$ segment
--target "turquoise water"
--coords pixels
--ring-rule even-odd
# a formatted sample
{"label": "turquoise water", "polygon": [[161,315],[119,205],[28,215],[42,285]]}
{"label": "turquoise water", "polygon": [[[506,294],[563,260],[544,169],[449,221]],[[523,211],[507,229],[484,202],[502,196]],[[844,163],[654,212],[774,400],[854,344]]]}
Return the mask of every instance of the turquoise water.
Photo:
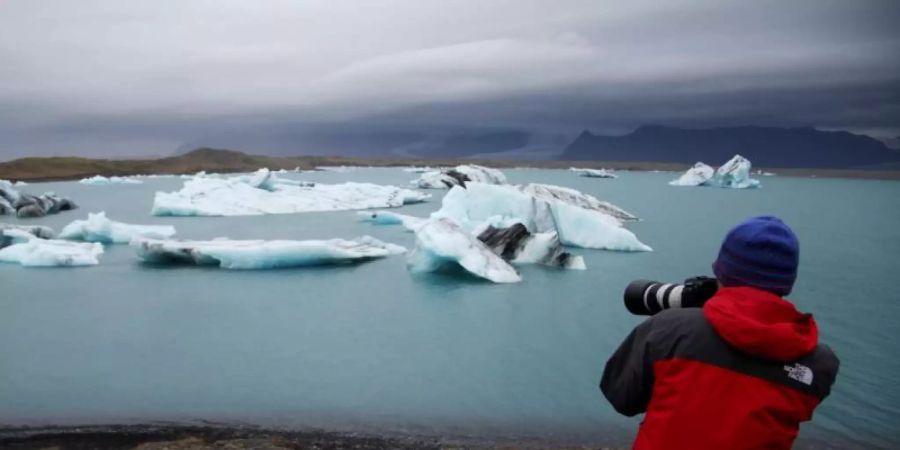
{"label": "turquoise water", "polygon": [[[511,182],[543,182],[573,187],[617,204],[645,219],[629,227],[656,252],[633,254],[574,249],[588,261],[585,273],[524,266],[522,284],[494,285],[457,275],[409,275],[403,256],[348,266],[265,271],[235,271],[190,267],[165,268],[142,265],[127,246],[108,247],[100,266],[74,269],[30,269],[0,264],[0,423],[10,425],[202,420],[408,432],[513,437],[627,446],[640,420],[618,417],[596,388],[606,358],[639,319],[626,313],[620,294],[631,279],[679,280],[708,271],[726,229],[749,215],[776,214],[794,227],[802,243],[800,276],[792,298],[801,309],[815,313],[823,340],[833,347],[843,362],[835,390],[801,432],[802,446],[900,447],[900,389],[894,379],[900,371],[900,295],[896,290],[900,251],[900,182],[763,177],[763,189],[743,191],[666,186],[673,174],[623,172],[618,180],[587,179],[566,171],[507,170]],[[414,236],[401,229],[358,222],[354,212],[223,218],[150,218],[153,191],[179,189],[180,179],[158,179],[134,186],[87,186],[72,182],[32,184],[26,192],[52,190],[77,200],[82,209],[28,222],[60,227],[102,209],[115,221],[175,225],[181,238],[205,239],[217,237],[290,239],[352,237],[364,234],[411,247]],[[291,176],[316,181],[364,181],[402,185],[415,176],[396,169],[363,169]],[[440,190],[432,202],[400,208],[399,212],[423,216],[439,207]]]}

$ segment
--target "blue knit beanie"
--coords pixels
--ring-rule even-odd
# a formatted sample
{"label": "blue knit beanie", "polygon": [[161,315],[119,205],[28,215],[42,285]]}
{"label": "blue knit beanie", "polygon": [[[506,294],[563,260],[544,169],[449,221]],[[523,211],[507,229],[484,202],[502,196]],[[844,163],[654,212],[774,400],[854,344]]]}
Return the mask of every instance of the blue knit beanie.
{"label": "blue knit beanie", "polygon": [[770,216],[759,216],[746,220],[729,231],[723,242],[717,259],[711,268],[722,286],[750,286],[782,296],[789,295],[796,279],[799,259],[799,243],[791,229],[778,218]]}

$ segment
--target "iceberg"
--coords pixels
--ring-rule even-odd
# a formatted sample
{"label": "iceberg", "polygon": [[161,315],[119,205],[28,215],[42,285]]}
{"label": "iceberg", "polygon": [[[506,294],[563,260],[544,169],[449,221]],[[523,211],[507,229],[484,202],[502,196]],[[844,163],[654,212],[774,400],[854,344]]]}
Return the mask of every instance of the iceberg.
{"label": "iceberg", "polygon": [[136,250],[139,258],[147,262],[156,263],[174,263],[217,266],[226,269],[272,269],[343,263],[374,259],[402,253],[407,250],[400,246],[383,242],[368,236],[364,236],[351,240],[340,239],[295,241],[289,240],[238,240],[222,239],[207,241],[192,241],[141,239],[134,240],[131,244]]}
{"label": "iceberg", "polygon": [[12,240],[12,244],[0,249],[0,262],[17,263],[26,267],[64,267],[98,265],[100,256],[104,253],[102,245],[97,243],[81,243],[52,239],[43,239],[27,231],[7,228],[0,231],[4,237]]}
{"label": "iceberg", "polygon": [[465,189],[458,186],[451,189],[443,199],[441,209],[431,215],[435,218],[449,218],[470,230],[488,221],[495,226],[505,227],[517,222],[523,224],[530,233],[555,232],[562,244],[580,247],[624,251],[652,251],[650,247],[640,242],[634,234],[623,227],[625,223],[638,221],[636,216],[616,206],[575,190],[558,186],[539,184],[515,185],[492,185],[480,183],[469,183]]}
{"label": "iceberg", "polygon": [[22,193],[15,189],[12,183],[4,180],[0,180],[0,215],[10,215],[15,213],[20,218],[31,218],[42,217],[48,214],[53,214],[63,211],[77,208],[74,202],[67,198],[60,197],[51,192],[38,196]]}
{"label": "iceberg", "polygon": [[377,211],[359,211],[357,214],[360,220],[380,225],[402,225],[408,230],[413,231],[423,224],[427,219],[386,211],[375,210]]}
{"label": "iceberg", "polygon": [[758,180],[750,178],[751,169],[751,165],[750,161],[740,155],[735,155],[732,159],[727,162],[717,169],[714,176],[714,182],[718,187],[739,189],[756,188],[760,184]]}
{"label": "iceberg", "polygon": [[4,232],[8,230],[15,230],[30,234],[35,237],[43,239],[51,239],[55,238],[55,233],[51,228],[44,226],[24,226],[0,223],[0,248],[6,247],[12,244],[14,241],[13,237],[4,235]]}
{"label": "iceberg", "polygon": [[487,246],[450,219],[434,219],[428,221],[416,230],[416,247],[408,254],[407,265],[410,271],[416,273],[437,271],[446,266],[458,265],[474,275],[496,283],[509,283],[522,281],[515,268],[495,253]]}
{"label": "iceberg", "polygon": [[143,184],[143,181],[130,177],[120,177],[116,176],[108,177],[97,175],[92,177],[81,179],[78,183],[90,185],[101,185],[124,184]]}
{"label": "iceberg", "polygon": [[677,179],[670,182],[669,184],[673,186],[698,186],[705,185],[712,180],[715,170],[708,165],[702,162],[697,162],[697,163]]}
{"label": "iceberg", "polygon": [[575,168],[573,167],[568,170],[579,173],[583,177],[599,178],[614,179],[619,177],[610,170],[604,169]]}
{"label": "iceberg", "polygon": [[522,223],[517,223],[505,228],[496,228],[490,225],[477,233],[477,238],[494,252],[513,264],[539,264],[570,269],[585,270],[586,266],[583,257],[574,255],[565,251],[555,232],[540,233],[534,234],[530,233]]}
{"label": "iceberg", "polygon": [[755,188],[760,185],[758,180],[750,178],[751,170],[751,162],[740,155],[735,155],[733,158],[715,170],[711,167],[701,162],[697,162],[694,166],[677,179],[668,184],[675,186],[710,186],[740,189]]}
{"label": "iceberg", "polygon": [[499,170],[476,165],[461,165],[454,168],[423,173],[419,178],[411,182],[414,186],[424,189],[447,189],[457,186],[461,186],[465,187],[467,182],[477,182],[489,184],[505,184],[507,181],[505,175]]}
{"label": "iceberg", "polygon": [[142,238],[165,239],[171,238],[177,232],[173,226],[165,225],[136,225],[117,222],[108,219],[103,211],[97,214],[89,213],[87,220],[76,220],[64,227],[59,236],[60,239],[75,240],[108,244],[115,244],[128,243],[132,240]]}
{"label": "iceberg", "polygon": [[425,193],[403,188],[365,183],[318,184],[278,178],[264,168],[253,174],[227,178],[196,177],[186,181],[180,191],[168,193],[156,192],[151,213],[156,216],[230,216],[276,214],[396,207],[424,201],[431,196]]}

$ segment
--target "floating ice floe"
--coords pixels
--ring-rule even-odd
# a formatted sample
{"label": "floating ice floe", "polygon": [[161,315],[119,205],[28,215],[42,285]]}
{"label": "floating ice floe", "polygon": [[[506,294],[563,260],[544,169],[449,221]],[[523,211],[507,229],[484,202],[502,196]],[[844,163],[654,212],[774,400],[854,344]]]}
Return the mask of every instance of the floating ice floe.
{"label": "floating ice floe", "polygon": [[342,263],[379,258],[402,253],[407,250],[403,247],[383,242],[368,236],[364,236],[350,240],[339,239],[294,241],[290,240],[235,240],[223,239],[208,241],[193,241],[138,239],[131,242],[141,260],[154,263],[175,263],[218,266],[227,269],[270,269]]}
{"label": "floating ice floe", "polygon": [[343,165],[341,166],[321,166],[316,168],[319,170],[333,172],[344,173],[354,171],[359,167],[353,166],[349,166]]}
{"label": "floating ice floe", "polygon": [[479,240],[450,219],[431,219],[416,230],[416,246],[408,255],[407,261],[408,267],[412,272],[433,272],[449,265],[458,265],[474,275],[498,283],[520,282],[521,278],[515,268]]}
{"label": "floating ice floe", "polygon": [[11,236],[6,236],[3,231],[14,230],[24,232],[30,234],[35,237],[43,239],[52,239],[56,237],[55,233],[51,228],[44,226],[26,226],[0,223],[0,248],[3,248],[12,244],[14,240]]}
{"label": "floating ice floe", "polygon": [[29,218],[42,217],[48,214],[54,214],[62,211],[74,209],[77,207],[70,199],[58,196],[51,192],[38,196],[22,193],[15,189],[12,183],[4,180],[0,180],[0,215],[8,215],[15,214],[20,218]]}
{"label": "floating ice floe", "polygon": [[576,168],[573,167],[568,170],[578,173],[583,177],[599,178],[614,179],[619,177],[610,170],[604,169],[577,168]]}
{"label": "floating ice floe", "polygon": [[124,177],[114,176],[108,177],[97,175],[92,177],[81,179],[78,183],[90,185],[102,185],[125,184],[143,184],[143,181],[132,177]]}
{"label": "floating ice floe", "polygon": [[471,230],[487,221],[496,227],[505,227],[520,222],[532,233],[555,232],[562,244],[588,248],[627,251],[652,251],[650,247],[640,242],[634,234],[622,226],[626,223],[637,221],[637,217],[616,206],[575,190],[557,186],[538,184],[516,185],[492,185],[480,183],[468,183],[466,188],[454,187],[443,199],[441,209],[431,215],[435,218],[451,218],[465,228]]}
{"label": "floating ice floe", "polygon": [[431,172],[440,171],[440,169],[427,166],[425,167],[418,167],[415,166],[411,167],[406,167],[402,168],[403,171],[409,173],[424,173]]}
{"label": "floating ice floe", "polygon": [[131,240],[142,238],[165,239],[171,238],[176,232],[175,227],[168,225],[137,225],[118,222],[107,219],[105,212],[95,213],[89,213],[87,220],[75,220],[63,228],[59,236],[60,239],[75,240],[108,244],[128,244]]}
{"label": "floating ice floe", "polygon": [[507,180],[504,174],[499,170],[476,165],[461,165],[454,168],[428,172],[424,173],[417,179],[410,182],[417,187],[424,189],[447,189],[457,186],[465,186],[470,182],[477,182],[489,184],[505,184]]}
{"label": "floating ice floe", "polygon": [[227,178],[215,178],[197,177],[187,180],[180,191],[168,193],[156,192],[152,214],[158,216],[228,216],[255,215],[397,207],[424,201],[431,196],[425,193],[403,188],[365,183],[319,184],[278,178],[264,168],[254,174]]}
{"label": "floating ice floe", "polygon": [[408,230],[413,231],[423,224],[427,219],[386,211],[376,210],[374,211],[361,211],[357,212],[358,217],[363,221],[371,222],[380,225],[402,225]]}
{"label": "floating ice floe", "polygon": [[760,184],[758,180],[750,178],[751,172],[751,162],[740,155],[737,155],[714,171],[711,167],[701,162],[697,163],[679,178],[670,182],[670,185],[679,186],[710,186],[739,189],[754,188],[758,187]]}
{"label": "floating ice floe", "polygon": [[81,243],[52,239],[44,239],[24,230],[7,228],[0,231],[3,240],[10,239],[12,243],[0,249],[0,262],[15,263],[28,267],[66,267],[95,265],[99,263],[99,259],[103,252],[102,244],[95,243]]}
{"label": "floating ice floe", "polygon": [[699,186],[704,185],[712,179],[715,171],[712,167],[702,162],[697,162],[697,163],[677,179],[670,182],[669,184],[675,186]]}

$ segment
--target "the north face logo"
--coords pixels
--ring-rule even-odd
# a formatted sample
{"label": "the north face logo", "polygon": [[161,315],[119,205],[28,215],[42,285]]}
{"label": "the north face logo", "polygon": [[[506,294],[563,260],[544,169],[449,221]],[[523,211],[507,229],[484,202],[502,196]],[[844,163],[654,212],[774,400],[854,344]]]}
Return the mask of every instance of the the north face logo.
{"label": "the north face logo", "polygon": [[808,367],[800,364],[796,362],[793,366],[787,365],[784,366],[784,370],[787,372],[787,376],[792,379],[807,385],[811,385],[813,378],[813,374],[812,370]]}

